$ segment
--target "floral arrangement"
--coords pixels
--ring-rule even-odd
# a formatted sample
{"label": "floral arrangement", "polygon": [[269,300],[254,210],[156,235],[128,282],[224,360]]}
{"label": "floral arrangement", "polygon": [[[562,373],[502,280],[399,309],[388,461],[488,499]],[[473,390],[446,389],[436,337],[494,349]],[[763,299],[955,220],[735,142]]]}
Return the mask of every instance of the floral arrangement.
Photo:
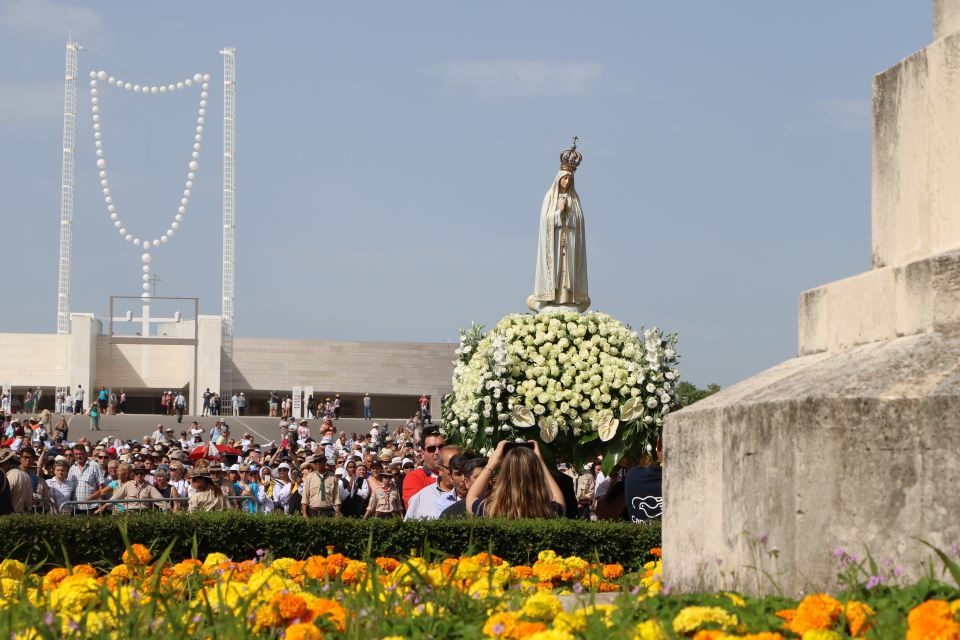
{"label": "floral arrangement", "polygon": [[652,451],[665,417],[676,405],[676,386],[679,381],[675,335],[662,333],[658,328],[637,331],[604,313],[548,312],[534,315],[516,314],[505,317],[486,335],[478,325],[461,334],[453,380],[453,392],[443,404],[443,428],[447,438],[486,454],[502,439],[522,440],[537,439],[556,455],[580,463],[588,456],[603,453],[605,470],[609,472],[623,456]]}

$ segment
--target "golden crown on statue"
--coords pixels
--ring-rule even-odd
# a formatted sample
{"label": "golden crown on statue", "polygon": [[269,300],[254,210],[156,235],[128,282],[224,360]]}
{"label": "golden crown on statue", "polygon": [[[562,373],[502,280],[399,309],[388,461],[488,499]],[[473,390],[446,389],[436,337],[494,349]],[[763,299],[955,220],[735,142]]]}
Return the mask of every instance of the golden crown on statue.
{"label": "golden crown on statue", "polygon": [[578,136],[574,136],[571,148],[564,151],[560,154],[561,170],[575,172],[582,161],[582,155],[576,151]]}

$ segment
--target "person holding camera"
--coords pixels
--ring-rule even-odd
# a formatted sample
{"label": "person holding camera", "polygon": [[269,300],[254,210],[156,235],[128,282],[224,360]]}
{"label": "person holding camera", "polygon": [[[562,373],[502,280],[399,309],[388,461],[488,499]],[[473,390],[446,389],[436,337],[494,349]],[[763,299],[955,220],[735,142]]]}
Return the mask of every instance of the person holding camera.
{"label": "person holding camera", "polygon": [[[520,443],[501,441],[468,491],[467,498],[468,513],[474,517],[547,518],[562,516],[565,511],[563,494],[542,457],[537,442],[532,440]],[[490,483],[494,470],[499,473],[488,498],[482,498]]]}

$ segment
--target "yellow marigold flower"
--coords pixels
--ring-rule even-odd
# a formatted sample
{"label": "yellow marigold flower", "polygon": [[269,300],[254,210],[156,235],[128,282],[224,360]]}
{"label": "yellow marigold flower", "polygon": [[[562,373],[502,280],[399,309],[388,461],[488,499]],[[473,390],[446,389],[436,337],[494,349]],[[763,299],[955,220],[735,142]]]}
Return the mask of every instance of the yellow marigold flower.
{"label": "yellow marigold flower", "polygon": [[37,630],[33,627],[27,629],[12,636],[13,640],[41,640],[42,637]]}
{"label": "yellow marigold flower", "polygon": [[534,633],[526,638],[529,640],[575,640],[575,636],[566,631],[555,629],[546,629]]}
{"label": "yellow marigold flower", "polygon": [[6,559],[1,561],[0,562],[0,578],[7,578],[19,580],[23,577],[27,567],[22,562],[12,559]]}
{"label": "yellow marigold flower", "polygon": [[217,568],[223,563],[231,561],[229,557],[222,553],[216,552],[208,554],[208,555],[203,562],[203,568],[206,569]]}
{"label": "yellow marigold flower", "polygon": [[310,623],[297,623],[286,628],[284,638],[287,640],[322,640],[322,635],[319,629]]}
{"label": "yellow marigold flower", "polygon": [[783,636],[779,633],[769,632],[759,632],[761,633],[742,635],[744,636],[737,636],[742,640],[783,640]]}
{"label": "yellow marigold flower", "polygon": [[524,603],[520,613],[524,616],[528,618],[544,620],[552,620],[564,609],[559,599],[551,593],[537,592],[528,597]]}
{"label": "yellow marigold flower", "polygon": [[581,632],[585,630],[586,626],[586,616],[561,611],[555,617],[553,621],[553,628],[573,633]]}
{"label": "yellow marigold flower", "polygon": [[745,600],[739,595],[735,593],[731,592],[724,592],[722,595],[728,598],[733,605],[737,607],[742,607],[746,606]]}
{"label": "yellow marigold flower", "polygon": [[666,640],[669,639],[661,624],[658,620],[648,620],[638,624],[635,628],[634,633],[634,640]]}
{"label": "yellow marigold flower", "polygon": [[397,635],[394,635],[390,636],[386,636],[381,640],[405,640],[407,639],[402,636]]}
{"label": "yellow marigold flower", "polygon": [[8,599],[13,598],[19,592],[20,582],[18,579],[4,577],[0,579],[0,595]]}
{"label": "yellow marigold flower", "polygon": [[855,601],[850,601],[845,605],[844,612],[851,635],[856,638],[861,637],[866,634],[871,625],[871,619],[875,616],[875,612],[869,605]]}
{"label": "yellow marigold flower", "polygon": [[558,557],[554,551],[550,550],[545,550],[538,553],[537,562],[554,562]]}
{"label": "yellow marigold flower", "polygon": [[259,632],[280,625],[283,621],[280,615],[272,605],[262,605],[256,609],[254,616],[254,631]]}
{"label": "yellow marigold flower", "polygon": [[673,620],[673,628],[676,633],[684,635],[692,633],[705,625],[715,625],[725,630],[731,629],[737,626],[738,620],[736,616],[719,607],[689,606],[681,610]]}
{"label": "yellow marigold flower", "polygon": [[929,600],[913,608],[908,615],[908,623],[907,640],[960,640],[960,625],[954,620],[954,616],[950,606],[945,600]]}
{"label": "yellow marigold flower", "polygon": [[122,562],[125,564],[135,566],[142,566],[148,564],[152,559],[152,555],[148,548],[140,543],[131,545],[130,549],[124,552],[122,556]]}
{"label": "yellow marigold flower", "polygon": [[802,634],[801,640],[841,640],[842,638],[841,634],[835,631],[823,629],[812,629]]}
{"label": "yellow marigold flower", "polygon": [[68,615],[78,615],[87,608],[97,602],[99,593],[99,586],[94,580],[87,578],[80,578],[85,584],[76,583],[64,586],[66,581],[50,594],[50,608],[56,612]]}
{"label": "yellow marigold flower", "polygon": [[482,629],[483,635],[495,638],[509,638],[517,625],[517,619],[516,614],[509,612],[503,612],[494,614],[487,619]]}

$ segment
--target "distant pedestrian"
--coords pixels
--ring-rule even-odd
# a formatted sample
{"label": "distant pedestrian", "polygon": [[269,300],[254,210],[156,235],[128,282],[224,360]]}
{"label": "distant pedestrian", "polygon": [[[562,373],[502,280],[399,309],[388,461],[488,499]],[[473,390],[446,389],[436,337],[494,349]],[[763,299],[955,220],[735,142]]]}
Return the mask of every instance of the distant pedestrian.
{"label": "distant pedestrian", "polygon": [[339,420],[342,406],[342,400],[339,393],[337,393],[334,402],[334,419]]}
{"label": "distant pedestrian", "polygon": [[120,414],[124,414],[125,412],[127,397],[124,391],[121,388],[121,391],[117,408]]}
{"label": "distant pedestrian", "polygon": [[183,416],[186,406],[186,399],[181,391],[179,391],[175,399],[174,404],[176,409],[177,417],[177,422],[182,423]]}
{"label": "distant pedestrian", "polygon": [[238,408],[240,416],[244,416],[247,404],[247,400],[243,392],[241,392],[238,401]]}
{"label": "distant pedestrian", "polygon": [[369,393],[365,393],[363,398],[364,418],[366,420],[372,420],[372,401],[369,395]]}
{"label": "distant pedestrian", "polygon": [[207,416],[210,411],[212,393],[208,387],[203,394],[202,416]]}
{"label": "distant pedestrian", "polygon": [[92,403],[90,407],[90,430],[100,430],[99,423],[100,412],[98,403]]}
{"label": "distant pedestrian", "polygon": [[83,409],[85,398],[85,392],[81,385],[77,385],[77,389],[74,395],[74,414],[82,414],[84,410]]}

